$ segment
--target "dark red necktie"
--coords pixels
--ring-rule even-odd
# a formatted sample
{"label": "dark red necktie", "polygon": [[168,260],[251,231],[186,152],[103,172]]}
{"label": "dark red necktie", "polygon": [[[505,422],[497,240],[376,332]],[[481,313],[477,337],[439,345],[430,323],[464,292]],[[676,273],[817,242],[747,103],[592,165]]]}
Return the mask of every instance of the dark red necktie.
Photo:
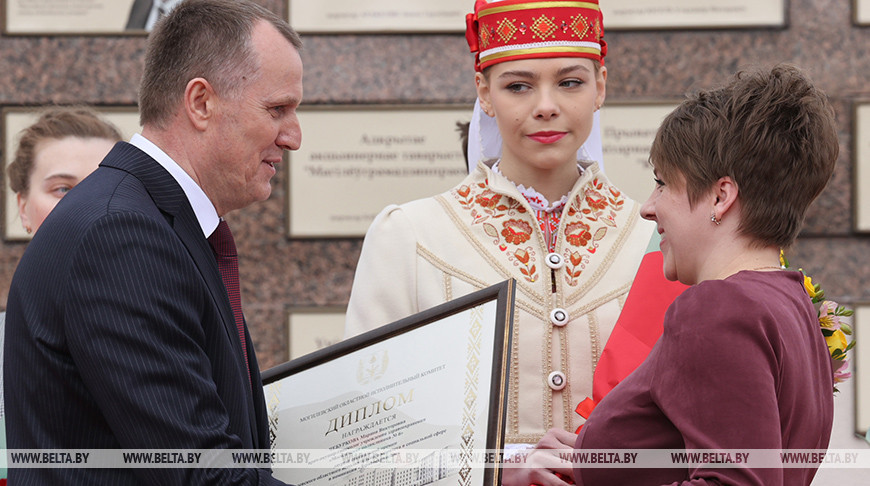
{"label": "dark red necktie", "polygon": [[244,321],[241,304],[237,251],[231,231],[226,221],[221,220],[217,228],[208,239],[214,252],[220,273],[228,294],[234,316],[250,383],[250,372],[246,344]]}

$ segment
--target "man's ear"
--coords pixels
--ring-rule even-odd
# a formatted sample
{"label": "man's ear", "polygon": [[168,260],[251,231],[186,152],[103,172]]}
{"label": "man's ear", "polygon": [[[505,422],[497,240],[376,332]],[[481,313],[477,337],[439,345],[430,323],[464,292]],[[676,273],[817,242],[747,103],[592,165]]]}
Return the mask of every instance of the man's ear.
{"label": "man's ear", "polygon": [[184,103],[185,113],[190,121],[197,130],[205,130],[209,120],[214,116],[214,112],[216,99],[215,91],[209,82],[203,78],[194,78],[188,82],[184,94]]}

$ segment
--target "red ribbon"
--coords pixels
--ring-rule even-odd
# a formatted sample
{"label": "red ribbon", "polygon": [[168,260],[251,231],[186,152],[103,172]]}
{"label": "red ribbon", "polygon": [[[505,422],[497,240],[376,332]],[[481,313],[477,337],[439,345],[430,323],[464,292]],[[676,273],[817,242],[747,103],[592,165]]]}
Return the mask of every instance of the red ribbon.
{"label": "red ribbon", "polygon": [[[587,420],[597,404],[619,383],[640,365],[649,353],[662,333],[664,316],[668,307],[687,287],[683,284],[666,280],[663,274],[663,254],[659,251],[651,251],[644,256],[619,317],[600,357],[593,376],[593,396],[582,401],[574,410]],[[578,434],[583,425],[576,430]]]}
{"label": "red ribbon", "polygon": [[[580,402],[575,409],[576,414],[577,413],[585,419],[588,419],[591,413],[597,404],[597,402],[588,396],[587,398]],[[579,433],[583,426],[582,424],[576,429],[575,433]]]}
{"label": "red ribbon", "polygon": [[479,22],[476,14],[472,13],[468,13],[466,16],[466,30],[465,34],[467,42],[469,46],[470,52],[475,53],[479,51]]}

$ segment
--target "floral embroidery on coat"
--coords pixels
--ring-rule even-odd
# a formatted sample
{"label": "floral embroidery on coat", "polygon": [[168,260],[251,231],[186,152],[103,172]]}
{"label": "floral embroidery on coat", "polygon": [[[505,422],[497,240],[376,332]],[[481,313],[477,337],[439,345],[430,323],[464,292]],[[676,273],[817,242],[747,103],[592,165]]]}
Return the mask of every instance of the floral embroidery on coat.
{"label": "floral embroidery on coat", "polygon": [[578,284],[578,279],[596,251],[608,232],[608,228],[617,228],[616,219],[617,213],[625,207],[625,198],[618,189],[597,178],[584,187],[582,191],[572,199],[568,210],[564,227],[566,241],[574,249],[566,249],[565,282],[573,287]]}
{"label": "floral embroidery on coat", "polygon": [[532,226],[528,223],[524,221],[516,219],[511,219],[503,223],[504,228],[501,233],[501,234],[508,243],[519,245],[529,240],[532,232]]}
{"label": "floral embroidery on coat", "polygon": [[565,231],[565,239],[572,248],[566,249],[565,281],[568,285],[576,286],[580,276],[601,242],[607,234],[609,228],[616,228],[616,214],[625,207],[625,198],[619,190],[599,179],[595,178],[583,188],[582,192],[574,196],[568,209],[567,220],[572,221],[564,225]]}
{"label": "floral embroidery on coat", "polygon": [[[520,202],[510,197],[496,193],[489,188],[488,181],[469,185],[463,185],[451,191],[462,208],[466,210],[471,218],[471,226],[481,225],[484,233],[519,271],[528,282],[536,282],[540,276],[536,263],[537,257],[537,245],[528,245],[535,232],[541,232],[540,223]],[[624,207],[625,199],[621,192],[596,177],[580,190],[570,201],[561,223],[562,230],[566,244],[563,249],[565,260],[565,280],[568,285],[575,286],[579,283],[579,278],[610,228],[616,228],[616,216]]]}

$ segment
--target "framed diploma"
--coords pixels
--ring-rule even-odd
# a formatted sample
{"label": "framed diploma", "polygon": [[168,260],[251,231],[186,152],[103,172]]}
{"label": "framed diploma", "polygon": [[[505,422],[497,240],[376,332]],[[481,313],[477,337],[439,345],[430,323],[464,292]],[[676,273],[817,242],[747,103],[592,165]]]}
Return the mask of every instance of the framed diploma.
{"label": "framed diploma", "polygon": [[853,0],[852,5],[853,22],[857,25],[870,25],[870,0]]}
{"label": "framed diploma", "polygon": [[145,35],[160,15],[160,9],[169,10],[182,0],[163,0],[160,5],[154,5],[153,0],[118,0],[106,1],[84,0],[0,0],[3,5],[3,33],[7,35],[107,35],[130,34]]}
{"label": "framed diploma", "polygon": [[336,307],[291,307],[287,314],[288,344],[288,359],[293,359],[337,343],[343,339],[346,307]]}
{"label": "framed diploma", "polygon": [[[0,147],[2,147],[3,189],[2,205],[4,237],[7,240],[29,240],[31,236],[27,234],[21,222],[18,209],[16,194],[11,190],[6,169],[13,159],[16,152],[21,131],[36,121],[44,110],[52,107],[45,106],[18,107],[0,107],[0,118],[2,118],[2,131],[0,131]],[[138,110],[136,106],[116,106],[112,107],[91,107],[100,117],[114,125],[119,129],[123,138],[127,140],[140,129]]]}
{"label": "framed diploma", "polygon": [[297,114],[305,131],[305,140],[300,149],[289,154],[287,212],[288,237],[294,238],[362,237],[373,219],[384,207],[438,194],[447,190],[463,179],[467,173],[466,165],[456,123],[471,120],[472,106],[377,106],[302,107]]}
{"label": "framed diploma", "polygon": [[368,0],[364,2],[353,0],[332,0],[328,2],[319,2],[308,0],[288,0],[289,22],[301,33],[380,33],[425,32],[435,33],[448,32],[465,32],[465,15],[472,11],[474,2],[467,0],[440,0],[436,2],[429,0]]}
{"label": "framed diploma", "polygon": [[[849,364],[852,368],[855,391],[855,431],[858,436],[865,437],[870,429],[870,355],[865,346],[856,345],[851,352],[854,363]],[[860,344],[870,341],[870,332],[861,332],[870,328],[870,303],[854,305],[853,330],[854,334],[853,338]]]}
{"label": "framed diploma", "polygon": [[786,0],[734,0],[725,3],[715,0],[660,0],[656,2],[645,0],[607,0],[602,7],[606,28],[610,30],[677,29],[729,28],[742,27],[786,27]]}
{"label": "framed diploma", "polygon": [[618,188],[637,202],[643,203],[650,195],[655,186],[652,167],[649,163],[649,152],[656,133],[662,121],[678,104],[677,102],[667,103],[608,103],[601,108],[602,151],[605,163],[605,172],[609,180]]}
{"label": "framed diploma", "polygon": [[853,118],[854,129],[852,134],[854,158],[853,163],[853,178],[854,184],[852,192],[853,196],[853,230],[860,233],[870,233],[870,101],[862,101],[855,104]]}
{"label": "framed diploma", "polygon": [[471,485],[499,485],[499,462],[488,460],[490,452],[502,449],[506,408],[507,354],[510,344],[515,283],[512,279],[280,365],[263,373],[274,456],[299,458],[291,463],[272,463],[275,476],[289,483],[311,485],[404,484]]}

